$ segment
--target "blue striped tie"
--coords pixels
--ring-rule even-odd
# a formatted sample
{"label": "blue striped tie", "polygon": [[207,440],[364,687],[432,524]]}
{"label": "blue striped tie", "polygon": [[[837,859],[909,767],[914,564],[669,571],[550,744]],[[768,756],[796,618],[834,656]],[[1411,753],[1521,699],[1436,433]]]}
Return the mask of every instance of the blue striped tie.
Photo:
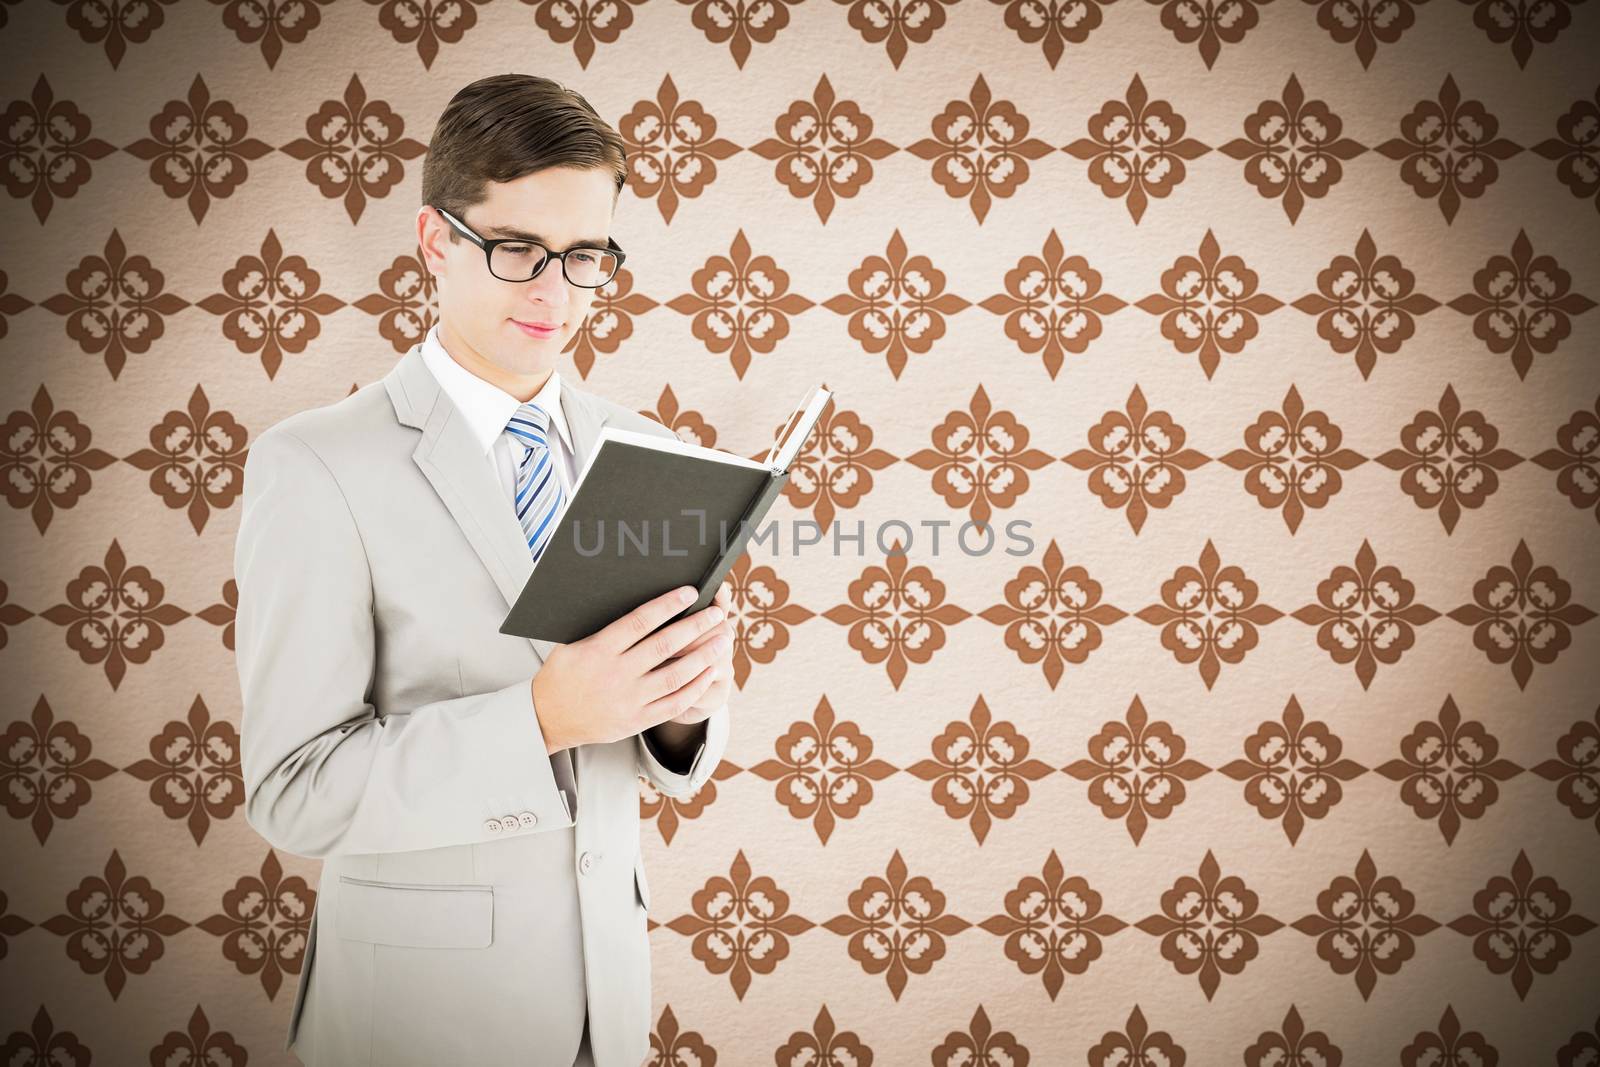
{"label": "blue striped tie", "polygon": [[517,466],[514,505],[533,559],[537,563],[555,528],[555,519],[563,507],[564,497],[560,477],[555,468],[557,460],[548,443],[550,417],[543,409],[530,401],[521,405],[511,417],[504,430],[526,449]]}

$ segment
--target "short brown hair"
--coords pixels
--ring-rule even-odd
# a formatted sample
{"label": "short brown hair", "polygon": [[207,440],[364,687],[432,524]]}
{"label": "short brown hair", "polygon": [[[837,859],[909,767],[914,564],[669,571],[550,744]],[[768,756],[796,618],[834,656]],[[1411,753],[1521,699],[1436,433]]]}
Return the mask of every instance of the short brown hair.
{"label": "short brown hair", "polygon": [[[484,200],[486,182],[505,182],[555,165],[607,170],[614,176],[618,196],[628,177],[624,142],[614,128],[604,121],[582,95],[551,79],[537,75],[503,74],[482,78],[463,87],[449,100],[436,125],[423,167],[422,201],[461,218],[467,208]],[[459,239],[456,230],[449,228],[450,240]]]}

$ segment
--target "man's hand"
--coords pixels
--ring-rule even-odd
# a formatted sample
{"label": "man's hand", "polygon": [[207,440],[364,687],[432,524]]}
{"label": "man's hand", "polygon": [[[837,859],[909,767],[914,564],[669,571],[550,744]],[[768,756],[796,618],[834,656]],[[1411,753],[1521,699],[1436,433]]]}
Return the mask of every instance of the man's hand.
{"label": "man's hand", "polygon": [[720,607],[724,614],[723,621],[704,632],[683,650],[683,654],[690,653],[721,638],[727,638],[726,648],[716,659],[714,680],[687,710],[667,721],[683,725],[692,725],[703,721],[726,702],[731,690],[733,675],[734,630],[731,618],[731,594],[728,584],[720,584],[711,606]]}
{"label": "man's hand", "polygon": [[[723,663],[731,679],[731,627],[722,625],[727,602],[723,589],[717,594],[721,600],[692,615],[663,625],[694,600],[695,588],[684,585],[647,602],[580,641],[556,645],[531,681],[534,709],[549,752],[587,743],[610,743],[690,712],[718,679]],[[713,711],[725,699],[725,695],[710,706]]]}

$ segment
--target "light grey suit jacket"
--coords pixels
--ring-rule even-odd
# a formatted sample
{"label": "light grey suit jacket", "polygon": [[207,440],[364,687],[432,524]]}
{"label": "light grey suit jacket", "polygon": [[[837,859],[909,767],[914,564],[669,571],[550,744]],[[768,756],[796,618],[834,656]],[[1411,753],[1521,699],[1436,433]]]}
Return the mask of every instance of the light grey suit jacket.
{"label": "light grey suit jacket", "polygon": [[[276,849],[325,861],[286,1044],[307,1064],[393,1067],[463,1063],[571,1067],[586,1012],[596,1067],[637,1067],[647,1052],[652,1013],[646,920],[649,892],[640,852],[638,774],[669,797],[688,797],[708,779],[726,749],[727,705],[713,714],[689,766],[665,766],[642,735],[547,754],[529,684],[553,645],[497,632],[533,567],[522,529],[463,417],[425,365],[419,344],[383,378],[330,405],[293,414],[262,433],[248,451],[234,565],[237,584],[236,659],[242,694],[242,762],[248,822]],[[566,382],[560,392],[580,469],[604,425],[672,437],[661,424]]]}

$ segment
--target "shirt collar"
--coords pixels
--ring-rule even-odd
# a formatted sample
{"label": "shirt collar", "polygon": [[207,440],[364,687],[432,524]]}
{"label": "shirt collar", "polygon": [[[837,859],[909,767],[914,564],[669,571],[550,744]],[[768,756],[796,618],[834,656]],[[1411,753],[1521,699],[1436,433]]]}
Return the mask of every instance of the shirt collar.
{"label": "shirt collar", "polygon": [[[467,421],[474,436],[486,455],[523,401],[469,371],[448,354],[437,337],[439,327],[436,323],[428,331],[422,343],[422,354],[425,363]],[[548,414],[569,454],[574,454],[570,435],[560,400],[561,384],[558,371],[552,370],[546,382],[531,400]]]}

